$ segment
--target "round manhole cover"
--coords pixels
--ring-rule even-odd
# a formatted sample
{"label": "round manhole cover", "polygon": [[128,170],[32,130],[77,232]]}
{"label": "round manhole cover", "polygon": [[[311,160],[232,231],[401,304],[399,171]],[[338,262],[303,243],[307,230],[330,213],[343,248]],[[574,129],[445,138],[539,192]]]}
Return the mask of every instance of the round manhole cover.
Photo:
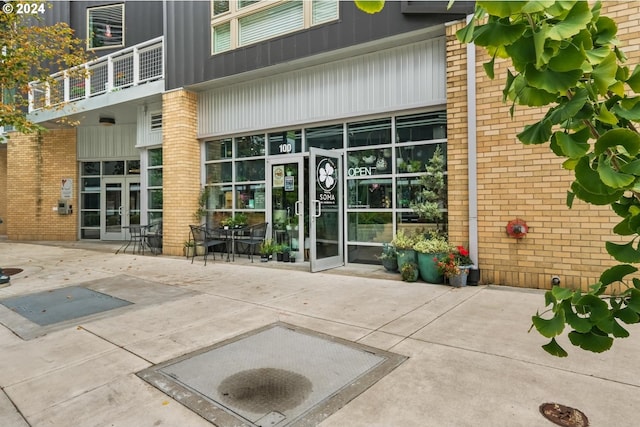
{"label": "round manhole cover", "polygon": [[24,269],[16,268],[1,268],[2,275],[3,274],[9,276],[15,275],[22,272],[23,270]]}
{"label": "round manhole cover", "polygon": [[568,427],[588,427],[589,425],[588,419],[585,414],[578,410],[567,406],[555,403],[544,403],[539,408],[542,415],[546,418],[559,426]]}
{"label": "round manhole cover", "polygon": [[275,411],[282,412],[296,407],[304,402],[312,389],[312,384],[306,377],[290,371],[272,368],[262,368],[243,371],[226,378],[220,383],[218,390],[224,403],[246,411],[257,413],[265,413]]}

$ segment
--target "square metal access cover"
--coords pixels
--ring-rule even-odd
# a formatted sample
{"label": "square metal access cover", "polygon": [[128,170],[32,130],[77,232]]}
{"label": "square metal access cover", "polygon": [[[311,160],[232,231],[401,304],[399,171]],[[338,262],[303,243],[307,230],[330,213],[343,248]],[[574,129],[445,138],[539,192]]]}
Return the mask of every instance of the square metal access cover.
{"label": "square metal access cover", "polygon": [[117,298],[79,286],[72,286],[23,296],[12,297],[1,300],[0,304],[41,326],[45,326],[110,310],[131,304],[131,302]]}
{"label": "square metal access cover", "polygon": [[406,357],[279,322],[215,345],[147,369],[138,373],[140,377],[219,427],[240,426],[314,426],[363,392],[402,363]]}

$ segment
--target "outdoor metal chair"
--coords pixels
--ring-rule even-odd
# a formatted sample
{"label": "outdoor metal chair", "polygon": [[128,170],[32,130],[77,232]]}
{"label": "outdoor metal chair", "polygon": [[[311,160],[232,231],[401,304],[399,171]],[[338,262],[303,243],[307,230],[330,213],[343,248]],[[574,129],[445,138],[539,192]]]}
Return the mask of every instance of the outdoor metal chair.
{"label": "outdoor metal chair", "polygon": [[147,243],[152,253],[155,255],[162,253],[162,242],[163,224],[161,220],[149,226],[146,238],[147,238]]}
{"label": "outdoor metal chair", "polygon": [[190,225],[190,238],[189,242],[193,249],[191,259],[191,264],[197,254],[197,247],[204,247],[204,255],[205,267],[210,247],[213,253],[213,258],[215,261],[215,251],[212,250],[217,246],[224,244],[226,245],[227,241],[222,239],[216,235],[215,231],[203,225]]}
{"label": "outdoor metal chair", "polygon": [[260,246],[265,240],[268,223],[264,222],[266,223],[261,223],[248,227],[245,235],[239,236],[237,237],[235,242],[239,245],[237,250],[240,250],[240,248],[244,248],[244,253],[248,254],[248,256],[253,263],[253,256],[256,251],[256,247]]}

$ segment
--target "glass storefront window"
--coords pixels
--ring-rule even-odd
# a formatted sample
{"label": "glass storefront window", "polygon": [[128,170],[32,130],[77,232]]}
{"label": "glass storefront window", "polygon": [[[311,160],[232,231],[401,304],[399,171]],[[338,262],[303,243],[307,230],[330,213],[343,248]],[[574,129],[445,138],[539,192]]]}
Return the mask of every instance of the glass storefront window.
{"label": "glass storefront window", "polygon": [[148,186],[153,187],[158,186],[162,186],[163,182],[163,170],[161,169],[149,169],[148,172]]}
{"label": "glass storefront window", "polygon": [[265,181],[265,162],[263,158],[258,160],[254,160],[236,161],[236,182],[253,181]]}
{"label": "glass storefront window", "polygon": [[81,217],[81,226],[84,227],[99,227],[100,225],[100,213],[99,211],[93,212],[94,211],[89,211],[87,212],[82,212]]}
{"label": "glass storefront window", "polygon": [[392,212],[350,212],[348,215],[348,240],[351,242],[370,242],[379,243],[390,242],[393,237]]}
{"label": "glass storefront window", "polygon": [[265,139],[264,135],[255,135],[249,136],[239,137],[235,138],[236,144],[237,153],[237,157],[246,157],[263,156],[265,153]]}
{"label": "glass storefront window", "polygon": [[348,124],[348,147],[357,147],[389,144],[391,141],[391,119],[389,118]]}
{"label": "glass storefront window", "polygon": [[82,191],[93,192],[100,192],[100,178],[83,178],[82,181]]}
{"label": "glass storefront window", "polygon": [[140,161],[138,160],[128,160],[127,163],[127,174],[130,175],[139,175],[140,173]]}
{"label": "glass storefront window", "polygon": [[83,162],[82,165],[82,169],[81,174],[84,176],[100,176],[100,162]]}
{"label": "glass storefront window", "polygon": [[265,184],[252,184],[250,185],[240,185],[236,186],[236,209],[265,209]]}
{"label": "glass storefront window", "polygon": [[148,205],[149,209],[162,209],[163,205],[163,193],[161,189],[154,189],[148,191],[149,198],[148,199]]}
{"label": "glass storefront window", "polygon": [[343,127],[342,123],[337,125],[327,126],[324,127],[310,128],[306,130],[307,147],[315,147],[328,150],[333,149],[339,149],[343,148]]}
{"label": "glass storefront window", "polygon": [[124,175],[124,161],[104,161],[103,164],[103,175]]}
{"label": "glass storefront window", "polygon": [[205,143],[205,147],[206,159],[208,161],[214,160],[231,159],[233,152],[233,147],[232,138],[227,138],[229,139],[225,139],[214,141],[210,141]]}
{"label": "glass storefront window", "polygon": [[438,111],[440,112],[425,113],[400,117],[396,118],[396,142],[402,143],[416,141],[422,141],[446,138],[446,111]]}
{"label": "glass storefront window", "polygon": [[435,151],[437,146],[440,146],[445,162],[445,170],[446,168],[446,148],[445,144],[423,144],[421,145],[415,145],[399,147],[397,149],[396,170],[397,173],[420,173],[425,172],[425,168]]}
{"label": "glass storefront window", "polygon": [[100,210],[100,193],[95,193],[82,193],[82,205],[83,209],[92,210],[90,209]]}
{"label": "glass storefront window", "polygon": [[208,207],[210,209],[233,209],[233,190],[231,185],[215,185],[210,187],[210,193]]}
{"label": "glass storefront window", "polygon": [[397,208],[404,209],[410,209],[412,203],[416,201],[421,190],[420,180],[419,177],[410,177],[406,178],[397,178],[397,190],[396,194],[397,198],[396,204]]}
{"label": "glass storefront window", "polygon": [[347,155],[348,164],[347,175],[349,177],[380,174],[390,174],[392,167],[392,148],[353,150],[349,151]]}
{"label": "glass storefront window", "polygon": [[158,166],[162,166],[163,164],[163,155],[162,150],[163,149],[160,148],[156,149],[149,149],[148,151],[149,165],[151,167]]}
{"label": "glass storefront window", "polygon": [[268,151],[270,155],[278,155],[283,154],[298,153],[302,152],[302,130],[291,130],[289,131],[285,131],[268,134],[268,145],[269,149]]}
{"label": "glass storefront window", "polygon": [[212,163],[206,165],[206,183],[210,184],[213,183],[221,183],[232,182],[232,166],[231,162],[223,162],[219,163]]}
{"label": "glass storefront window", "polygon": [[391,178],[385,179],[363,179],[357,180],[353,179],[348,181],[348,208],[359,208],[363,209],[376,208],[392,208],[392,191],[393,187]]}

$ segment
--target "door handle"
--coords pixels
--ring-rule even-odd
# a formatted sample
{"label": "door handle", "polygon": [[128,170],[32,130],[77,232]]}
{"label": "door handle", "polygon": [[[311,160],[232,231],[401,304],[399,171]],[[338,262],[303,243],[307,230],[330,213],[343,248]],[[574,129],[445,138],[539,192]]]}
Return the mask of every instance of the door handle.
{"label": "door handle", "polygon": [[301,215],[300,208],[301,201],[296,201],[294,205],[294,211],[295,215],[299,216]]}
{"label": "door handle", "polygon": [[122,210],[123,206],[121,206],[123,205],[119,206],[118,211],[118,213],[121,217],[122,213]]}
{"label": "door handle", "polygon": [[314,218],[320,217],[321,213],[321,205],[320,201],[316,200],[314,200],[314,211],[312,215]]}

